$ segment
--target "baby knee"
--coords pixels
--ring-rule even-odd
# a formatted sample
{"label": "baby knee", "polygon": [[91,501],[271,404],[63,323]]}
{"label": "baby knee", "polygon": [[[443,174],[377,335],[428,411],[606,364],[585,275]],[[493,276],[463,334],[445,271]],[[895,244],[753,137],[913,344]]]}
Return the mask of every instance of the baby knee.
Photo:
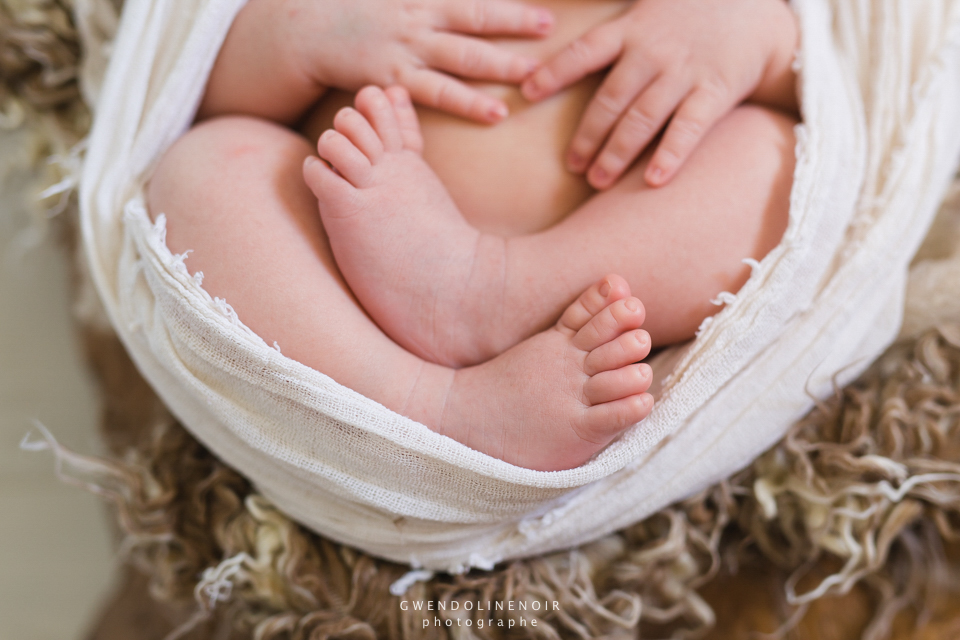
{"label": "baby knee", "polygon": [[798,121],[789,115],[756,105],[744,105],[736,109],[731,115],[727,124],[738,141],[742,174],[750,177],[743,186],[745,192],[753,192],[753,206],[746,207],[747,211],[752,211],[760,224],[757,239],[757,254],[763,256],[778,244],[787,226],[796,160],[796,140],[794,129]]}
{"label": "baby knee", "polygon": [[747,156],[759,164],[767,164],[772,160],[779,159],[775,166],[781,166],[792,175],[795,156],[796,137],[793,128],[799,123],[795,118],[782,112],[758,105],[746,104],[735,108],[720,124],[721,129],[738,140],[737,147]]}
{"label": "baby knee", "polygon": [[171,218],[182,218],[201,208],[208,213],[224,208],[216,205],[228,205],[232,194],[237,195],[252,181],[263,181],[278,173],[298,176],[304,158],[311,153],[310,145],[301,137],[286,129],[265,121],[243,117],[225,117],[202,122],[191,129],[174,143],[162,156],[147,186],[147,200],[152,217],[162,213]]}

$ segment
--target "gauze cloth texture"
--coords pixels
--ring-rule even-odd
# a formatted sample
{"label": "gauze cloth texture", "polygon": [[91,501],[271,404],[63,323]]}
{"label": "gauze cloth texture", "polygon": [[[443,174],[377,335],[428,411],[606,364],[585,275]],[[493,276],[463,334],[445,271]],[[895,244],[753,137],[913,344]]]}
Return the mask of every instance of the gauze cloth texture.
{"label": "gauze cloth texture", "polygon": [[417,567],[455,572],[586,543],[641,519],[730,475],[777,441],[814,401],[857,375],[896,337],[902,318],[908,269],[955,171],[960,148],[960,2],[953,0],[797,0],[792,3],[802,29],[798,57],[803,123],[797,127],[797,158],[788,227],[781,244],[752,269],[752,277],[736,295],[721,294],[722,311],[703,325],[694,342],[661,354],[655,363],[658,401],[651,415],[582,467],[560,472],[539,472],[511,466],[435,433],[283,355],[244,326],[227,301],[212,298],[165,243],[164,217],[148,215],[143,188],[162,153],[189,128],[218,50],[242,1],[236,0],[127,0],[102,86],[95,97],[95,118],[80,184],[82,239],[91,273],[110,320],[142,373],[185,426],[218,456],[247,476],[262,494],[295,519],[319,533],[372,554]]}

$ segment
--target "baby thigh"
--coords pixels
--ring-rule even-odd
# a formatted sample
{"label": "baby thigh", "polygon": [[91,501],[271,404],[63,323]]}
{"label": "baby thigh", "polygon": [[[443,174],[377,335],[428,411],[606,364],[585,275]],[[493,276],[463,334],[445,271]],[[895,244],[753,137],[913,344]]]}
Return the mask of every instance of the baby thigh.
{"label": "baby thigh", "polygon": [[691,339],[704,318],[720,310],[709,301],[722,291],[737,292],[751,275],[744,258],[761,259],[779,243],[787,224],[795,158],[794,118],[756,106],[741,106],[715,125],[670,184],[653,190],[642,179],[649,153],[611,189],[596,195],[568,220],[574,226],[599,225],[610,242],[597,270],[616,271],[629,280],[634,294],[643,301],[648,315],[645,325],[655,346]]}
{"label": "baby thigh", "polygon": [[186,263],[191,272],[203,271],[206,291],[229,302],[244,323],[269,344],[277,343],[285,355],[326,374],[345,385],[390,407],[401,408],[409,390],[398,386],[397,380],[413,380],[421,363],[391,342],[360,308],[337,270],[321,223],[316,200],[302,181],[301,166],[312,150],[305,139],[276,125],[250,118],[223,118],[199,124],[173,145],[160,162],[147,190],[151,215],[167,215],[167,243],[172,252],[192,250]]}

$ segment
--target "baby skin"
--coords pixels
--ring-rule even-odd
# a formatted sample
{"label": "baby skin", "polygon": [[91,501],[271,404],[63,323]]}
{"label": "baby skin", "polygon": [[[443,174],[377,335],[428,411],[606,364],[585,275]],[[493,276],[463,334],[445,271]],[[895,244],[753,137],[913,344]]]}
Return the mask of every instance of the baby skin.
{"label": "baby skin", "polygon": [[[319,38],[308,28],[303,39],[288,36],[304,25],[336,25],[327,15],[315,22],[291,14],[292,25],[270,21],[277,13],[271,0],[254,0],[241,13],[222,51],[201,108],[201,120],[163,156],[148,187],[151,213],[168,216],[168,245],[176,253],[192,249],[189,268],[205,272],[204,288],[229,301],[242,320],[268,343],[277,341],[285,355],[464,445],[518,466],[548,471],[584,464],[628,427],[648,416],[652,370],[642,362],[652,347],[687,339],[715,308],[708,302],[719,290],[736,291],[746,280],[745,257],[760,259],[779,242],[785,223],[793,167],[792,117],[755,106],[735,107],[744,97],[778,107],[778,97],[790,86],[789,55],[794,37],[753,56],[754,67],[704,51],[702,68],[724,59],[724,69],[755,69],[742,77],[721,77],[730,94],[708,110],[680,109],[658,144],[652,137],[666,118],[654,113],[640,135],[632,104],[642,115],[657,91],[624,91],[617,78],[620,66],[636,66],[629,54],[648,23],[661,25],[663,12],[679,12],[673,1],[645,0],[638,4],[549,1],[557,12],[557,39],[538,40],[546,31],[541,13],[509,2],[479,0],[489,17],[503,11],[516,21],[487,21],[471,30],[531,36],[535,39],[470,49],[503,64],[459,70],[442,55],[435,64],[467,77],[513,83],[524,81],[523,95],[538,102],[524,107],[519,94],[452,83],[433,71],[381,75],[353,69],[347,77],[293,73],[301,68],[289,62],[308,59],[320,66],[331,53],[318,51],[311,57],[271,42],[311,47],[338,43],[336,31]],[[369,85],[356,94],[354,107],[340,110],[315,147],[283,125],[311,116],[304,111],[330,86],[350,90],[368,84],[403,85],[380,89]],[[530,58],[547,58],[562,51],[590,51],[574,41],[579,34],[602,45],[622,30],[622,55],[591,102],[596,77],[554,95],[577,78],[608,65],[610,51],[582,58],[579,69],[560,54],[530,77]],[[472,148],[469,125],[440,122],[438,111],[415,111],[415,102],[483,122],[502,120],[499,99],[508,101],[515,115],[485,132]],[[518,148],[545,149],[542,159],[515,169],[527,182],[505,180],[483,169],[503,163],[507,151]],[[587,180],[573,190],[581,196],[558,200],[569,182],[584,179],[557,170],[553,142],[574,133],[567,167]],[[677,73],[688,74],[670,91],[678,95],[714,96],[695,92],[697,77],[688,57]],[[750,33],[768,31],[769,20],[751,21],[757,12],[732,13],[717,2],[717,15],[739,19]],[[387,26],[419,23],[387,18],[386,9],[406,3],[374,3],[362,18],[375,23],[378,15]],[[521,193],[542,201],[551,217],[531,226],[532,209],[519,203]],[[615,106],[626,114],[611,118],[591,105],[614,103],[602,96],[617,90],[629,100]],[[461,25],[459,13],[436,21],[438,33],[451,43],[445,24]],[[739,0],[746,10],[755,6],[784,10],[776,0]],[[713,18],[689,38],[700,43],[715,29]],[[442,129],[445,148],[434,137],[425,160],[421,123],[428,140]],[[341,76],[363,57],[340,55]],[[517,226],[502,233],[483,221],[500,220]],[[436,3],[436,12],[459,11],[460,3]],[[695,136],[680,115],[701,118]],[[584,112],[582,124],[575,132],[568,113]],[[305,11],[323,9],[328,3],[303,3]],[[603,191],[591,197],[583,189],[587,182]],[[277,53],[277,60],[262,61],[264,51]],[[431,88],[415,78],[448,84]],[[485,157],[475,168],[460,163]],[[689,31],[686,19],[678,21],[681,32]]]}
{"label": "baby skin", "polygon": [[[422,157],[423,144],[418,119],[407,92],[402,87],[366,87],[356,95],[356,108],[343,108],[334,119],[334,128],[326,130],[318,139],[318,153],[331,167],[311,156],[305,160],[304,179],[318,200],[319,210],[337,265],[359,302],[386,333],[407,350],[431,362],[459,367],[482,363],[518,343],[538,329],[529,319],[538,317],[535,295],[523,295],[523,288],[562,277],[562,270],[554,269],[535,236],[504,236],[480,231],[466,221],[442,182]],[[592,250],[609,251],[609,230],[599,225],[596,246],[581,250],[580,259],[587,260]],[[579,236],[589,244],[591,228]]]}
{"label": "baby skin", "polygon": [[429,361],[457,367],[483,362],[517,342],[517,335],[507,327],[517,327],[525,305],[509,304],[504,295],[510,276],[510,239],[480,231],[468,224],[439,178],[422,157],[423,141],[416,114],[405,90],[396,86],[385,91],[369,86],[357,93],[356,109],[346,108],[337,113],[335,128],[325,131],[318,140],[318,153],[336,172],[312,156],[304,164],[304,179],[318,199],[319,209],[337,264],[358,300],[385,332],[406,349]]}
{"label": "baby skin", "polygon": [[646,417],[653,405],[652,397],[645,393],[651,382],[650,366],[636,363],[648,355],[650,339],[640,328],[645,314],[640,300],[629,296],[626,282],[617,276],[609,276],[586,291],[563,315],[555,326],[524,341],[482,365],[449,371],[450,384],[422,390],[443,399],[427,409],[423,420],[437,431],[471,447],[517,465],[542,470],[556,470],[579,466],[625,429]]}
{"label": "baby skin", "polygon": [[[651,340],[642,328],[645,310],[624,279],[611,274],[590,287],[569,306],[554,325],[479,365],[456,369],[425,361],[389,340],[359,307],[341,278],[326,243],[311,194],[296,172],[311,152],[307,142],[284,129],[253,119],[223,119],[201,124],[174,145],[162,161],[149,185],[148,197],[154,210],[169,212],[168,244],[177,252],[188,243],[199,248],[191,266],[205,273],[204,287],[218,295],[226,295],[248,325],[266,339],[278,339],[285,354],[332,377],[340,383],[474,449],[519,466],[545,471],[572,468],[585,462],[629,426],[644,418],[652,407],[650,366],[637,363],[648,355]],[[370,141],[387,139],[383,154],[408,155],[418,160],[416,128],[401,132],[394,112]],[[231,185],[231,201],[218,198],[208,190],[210,167],[217,167],[218,179]],[[270,292],[270,307],[263,308],[264,291]]]}
{"label": "baby skin", "polygon": [[[358,300],[385,331],[410,352],[433,362],[475,366],[453,370],[450,384],[424,381],[428,387],[417,392],[444,400],[423,406],[423,420],[437,431],[472,447],[518,465],[545,471],[580,465],[626,428],[644,418],[652,407],[650,367],[639,362],[650,353],[650,336],[640,328],[645,310],[621,276],[610,275],[592,286],[567,308],[554,326],[489,359],[481,346],[461,343],[468,334],[490,344],[503,335],[500,323],[510,322],[509,307],[490,293],[506,271],[507,238],[481,233],[467,223],[438,177],[422,158],[423,140],[415,111],[404,89],[367,87],[357,94],[356,109],[343,109],[336,119],[336,129],[326,131],[318,142],[319,154],[333,166],[332,170],[311,155],[304,162],[304,179],[318,199],[320,213],[336,262]],[[449,330],[473,317],[471,331],[458,335]]]}

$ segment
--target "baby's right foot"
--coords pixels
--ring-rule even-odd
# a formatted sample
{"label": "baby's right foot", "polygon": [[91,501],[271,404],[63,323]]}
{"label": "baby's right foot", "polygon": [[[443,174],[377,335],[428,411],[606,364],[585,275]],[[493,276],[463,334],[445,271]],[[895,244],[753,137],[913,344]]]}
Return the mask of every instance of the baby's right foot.
{"label": "baby's right foot", "polygon": [[527,339],[489,362],[455,371],[445,393],[433,395],[444,399],[439,405],[439,416],[413,416],[437,431],[468,446],[518,466],[547,471],[572,468],[581,465],[630,426],[645,418],[653,406],[653,397],[646,393],[653,375],[649,365],[637,363],[649,354],[650,336],[640,328],[644,318],[643,304],[635,297],[621,297],[628,285],[619,276],[608,276],[587,290],[563,315],[554,327]]}

